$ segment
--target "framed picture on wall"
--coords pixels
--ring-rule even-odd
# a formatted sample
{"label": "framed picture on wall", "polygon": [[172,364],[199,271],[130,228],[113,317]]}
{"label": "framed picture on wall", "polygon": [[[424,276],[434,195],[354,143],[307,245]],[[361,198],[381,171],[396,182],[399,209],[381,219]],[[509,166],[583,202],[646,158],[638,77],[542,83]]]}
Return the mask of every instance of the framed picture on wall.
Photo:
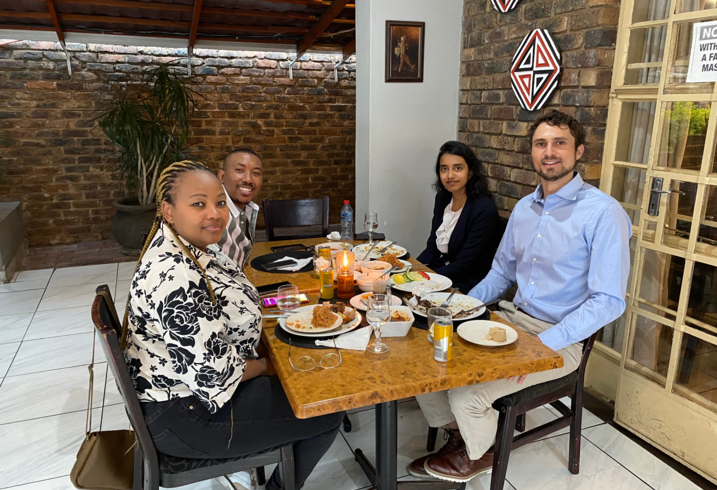
{"label": "framed picture on wall", "polygon": [[386,21],[386,59],[385,82],[423,82],[424,44],[425,22]]}

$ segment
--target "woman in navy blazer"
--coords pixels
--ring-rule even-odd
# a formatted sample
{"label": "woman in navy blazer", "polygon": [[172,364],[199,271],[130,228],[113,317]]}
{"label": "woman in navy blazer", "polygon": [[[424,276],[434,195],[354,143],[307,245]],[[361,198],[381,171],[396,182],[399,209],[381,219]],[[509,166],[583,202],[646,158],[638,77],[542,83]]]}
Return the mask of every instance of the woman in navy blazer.
{"label": "woman in navy blazer", "polygon": [[431,268],[437,273],[449,277],[462,293],[467,293],[486,276],[490,269],[496,247],[499,240],[496,236],[496,228],[498,217],[497,209],[488,187],[483,167],[473,151],[463,143],[449,140],[440,149],[435,168],[437,179],[433,186],[437,192],[431,231],[426,248],[416,259]]}

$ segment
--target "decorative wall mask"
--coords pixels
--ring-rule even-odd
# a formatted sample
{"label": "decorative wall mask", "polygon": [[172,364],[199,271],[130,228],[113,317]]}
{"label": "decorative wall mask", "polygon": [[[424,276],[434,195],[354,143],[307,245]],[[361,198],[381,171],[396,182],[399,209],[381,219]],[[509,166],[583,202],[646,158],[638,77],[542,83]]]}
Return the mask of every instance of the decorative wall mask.
{"label": "decorative wall mask", "polygon": [[520,0],[491,0],[493,7],[501,13],[505,13],[510,11],[515,8],[519,1]]}
{"label": "decorative wall mask", "polygon": [[519,101],[522,108],[531,111],[536,111],[542,108],[546,101],[550,98],[557,86],[561,69],[561,55],[554,40],[546,29],[537,29],[525,36],[513,58],[510,75],[513,90]]}

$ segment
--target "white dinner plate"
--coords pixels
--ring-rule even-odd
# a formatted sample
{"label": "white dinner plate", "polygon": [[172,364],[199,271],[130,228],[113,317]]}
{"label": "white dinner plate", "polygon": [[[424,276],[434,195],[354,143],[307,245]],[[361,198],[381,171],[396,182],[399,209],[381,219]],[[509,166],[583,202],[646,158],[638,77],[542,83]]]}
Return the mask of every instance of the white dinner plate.
{"label": "white dinner plate", "polygon": [[[305,337],[324,337],[328,335],[339,335],[353,330],[360,326],[362,319],[361,314],[357,312],[355,319],[348,323],[341,325],[341,327],[335,330],[321,333],[312,333],[292,330],[286,327],[286,318],[280,318],[278,324],[286,331],[292,334]],[[308,305],[296,309],[297,313],[306,312],[313,313],[313,308],[318,305]]]}
{"label": "white dinner plate", "polygon": [[[351,298],[350,302],[351,306],[359,310],[363,311],[367,310],[366,306],[361,302],[361,298],[368,302],[368,296],[370,296],[374,293],[368,292],[364,293],[355,296]],[[399,305],[403,303],[400,298],[396,296],[392,295],[392,305]]]}
{"label": "white dinner plate", "polygon": [[416,281],[400,284],[396,284],[394,280],[396,276],[392,276],[391,281],[391,287],[401,291],[410,292],[419,285],[423,285],[426,291],[442,291],[452,286],[452,282],[450,278],[434,273],[427,273],[430,279],[431,280]]}
{"label": "white dinner plate", "polygon": [[[390,247],[385,251],[380,254],[376,253],[387,246],[391,241],[382,241],[377,243],[375,248],[370,253],[366,260],[376,259],[385,253],[390,253],[395,255],[400,258],[404,256],[409,252],[405,248],[395,244]],[[358,245],[353,248],[356,258],[356,260],[362,260],[366,253],[372,246],[365,242],[364,244]]]}
{"label": "white dinner plate", "polygon": [[282,326],[292,333],[325,333],[338,329],[342,324],[342,317],[336,314],[332,314],[337,318],[332,326],[321,328],[314,327],[311,322],[314,307],[319,305],[311,305],[311,307],[302,311],[298,311],[287,318],[279,318],[284,321]]}
{"label": "white dinner plate", "polygon": [[[453,297],[449,305],[449,309],[454,316],[462,310],[468,310],[479,306],[483,304],[481,301],[469,296],[457,293]],[[423,295],[421,299],[427,300],[439,306],[450,296],[450,293],[444,292],[436,292]],[[486,309],[483,307],[468,316],[461,318],[453,318],[454,320],[459,321],[469,320],[478,317],[484,313]],[[427,317],[426,313],[412,306],[412,311],[419,316]],[[414,297],[411,302],[415,299]]]}
{"label": "white dinner plate", "polygon": [[[459,325],[456,331],[460,337],[469,342],[479,345],[492,347],[509,345],[517,340],[518,336],[517,332],[512,328],[502,323],[486,320],[474,320],[463,323]],[[506,329],[506,342],[498,342],[484,339],[488,334],[491,327],[500,327]]]}

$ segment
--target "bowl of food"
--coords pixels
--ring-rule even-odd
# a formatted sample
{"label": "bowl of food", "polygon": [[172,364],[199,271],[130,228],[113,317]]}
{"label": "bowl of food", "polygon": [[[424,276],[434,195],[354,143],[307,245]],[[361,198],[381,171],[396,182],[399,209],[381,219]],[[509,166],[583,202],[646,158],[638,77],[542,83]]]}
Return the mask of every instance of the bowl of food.
{"label": "bowl of food", "polygon": [[361,270],[365,276],[366,275],[375,278],[379,276],[392,267],[390,263],[381,261],[366,261],[361,263]]}
{"label": "bowl of food", "polygon": [[409,307],[399,305],[401,306],[391,306],[391,317],[389,322],[382,327],[382,337],[402,337],[406,336],[415,319]]}
{"label": "bowl of food", "polygon": [[358,273],[360,274],[356,274],[356,282],[360,290],[364,292],[373,292],[373,279],[367,275]]}

